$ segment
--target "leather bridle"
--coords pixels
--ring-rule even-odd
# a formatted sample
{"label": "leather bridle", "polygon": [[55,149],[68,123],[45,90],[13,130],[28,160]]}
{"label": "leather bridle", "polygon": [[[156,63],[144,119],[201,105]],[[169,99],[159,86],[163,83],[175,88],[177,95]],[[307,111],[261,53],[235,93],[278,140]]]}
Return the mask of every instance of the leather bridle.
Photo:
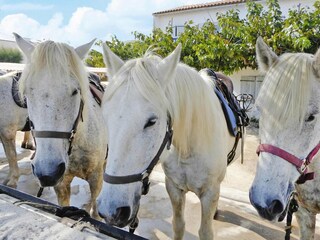
{"label": "leather bridle", "polygon": [[171,118],[168,114],[167,127],[167,128],[165,136],[161,145],[157,153],[148,166],[145,170],[140,173],[131,175],[119,176],[115,176],[104,173],[104,181],[110,184],[126,184],[135,182],[139,182],[141,181],[143,183],[142,188],[142,194],[145,195],[148,193],[149,187],[150,186],[149,177],[153,169],[158,162],[161,155],[166,145],[169,151],[172,140],[173,132],[171,122]]}
{"label": "leather bridle", "polygon": [[34,125],[32,121],[30,121],[31,129],[33,136],[35,139],[38,138],[53,138],[64,139],[68,139],[69,143],[68,154],[69,156],[71,153],[72,148],[72,144],[74,137],[75,133],[76,135],[78,125],[81,119],[83,121],[82,115],[84,104],[83,100],[81,98],[78,114],[76,118],[71,131],[70,132],[52,131],[38,131],[34,130]]}
{"label": "leather bridle", "polygon": [[301,184],[308,180],[312,180],[314,177],[314,172],[308,172],[308,166],[314,158],[314,157],[318,152],[320,149],[320,141],[311,151],[305,159],[301,159],[282,149],[277,147],[270,144],[260,144],[258,147],[257,151],[256,151],[258,155],[262,152],[269,153],[279,157],[288,162],[292,164],[296,167],[298,172],[301,174],[299,178],[296,183]]}

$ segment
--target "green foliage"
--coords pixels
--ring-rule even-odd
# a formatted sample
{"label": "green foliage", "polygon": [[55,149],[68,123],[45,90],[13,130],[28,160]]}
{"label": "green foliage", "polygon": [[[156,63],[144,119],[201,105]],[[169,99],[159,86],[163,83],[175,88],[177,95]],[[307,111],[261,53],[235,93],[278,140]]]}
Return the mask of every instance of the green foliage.
{"label": "green foliage", "polygon": [[0,48],[0,62],[4,62],[19,63],[21,62],[23,57],[22,56],[21,52],[19,50],[13,49],[4,48]]}
{"label": "green foliage", "polygon": [[[135,41],[123,42],[113,36],[111,41],[105,42],[111,49],[124,60],[140,57],[150,48],[157,54],[163,57],[167,55],[174,50],[178,43],[182,44],[181,60],[185,63],[199,70],[206,67],[229,74],[246,67],[257,68],[255,53],[255,44],[258,36],[262,36],[267,43],[277,54],[281,54],[285,52],[302,52],[315,53],[320,45],[320,0],[315,1],[314,6],[315,10],[312,11],[299,5],[289,11],[288,17],[284,18],[280,9],[279,0],[267,0],[267,6],[265,9],[258,1],[247,1],[247,14],[245,19],[240,19],[238,10],[230,10],[224,14],[217,14],[218,26],[209,21],[202,26],[195,25],[192,21],[185,23],[183,32],[175,42],[172,36],[173,29],[169,26],[164,33],[159,29],[155,29],[150,35],[146,35],[136,32],[133,33]],[[90,62],[91,66],[101,66],[102,55],[96,52],[91,52],[91,58]]]}

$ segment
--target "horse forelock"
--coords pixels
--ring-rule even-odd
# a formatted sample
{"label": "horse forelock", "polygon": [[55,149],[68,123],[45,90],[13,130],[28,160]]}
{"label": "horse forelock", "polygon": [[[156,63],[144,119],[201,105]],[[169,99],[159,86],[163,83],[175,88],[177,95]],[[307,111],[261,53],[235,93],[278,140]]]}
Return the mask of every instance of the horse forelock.
{"label": "horse forelock", "polygon": [[266,75],[258,97],[256,103],[260,110],[268,116],[268,120],[272,127],[276,127],[280,128],[286,125],[294,124],[298,124],[302,127],[310,98],[311,90],[311,80],[313,76],[312,61],[312,55],[303,53],[299,53],[291,54],[287,53],[282,55],[277,63],[270,68]]}
{"label": "horse forelock", "polygon": [[[63,85],[67,87],[71,87],[71,79],[78,81],[80,88],[82,97],[85,102],[87,100],[88,84],[87,73],[85,69],[84,65],[73,48],[68,45],[64,43],[59,43],[51,41],[45,41],[45,42],[38,44],[35,48],[32,54],[30,62],[26,66],[22,74],[20,84],[20,92],[24,93],[25,89],[32,84],[37,84],[33,81],[37,81],[46,77],[46,76],[50,79],[54,79],[54,82],[48,84],[57,84],[58,86]],[[43,77],[40,75],[44,75]]]}
{"label": "horse forelock", "polygon": [[191,141],[196,143],[203,148],[209,149],[208,145],[212,144],[214,132],[214,123],[217,116],[214,111],[220,107],[217,99],[215,97],[211,85],[204,80],[195,69],[183,64],[178,65],[175,77],[165,86],[160,81],[161,75],[157,71],[157,65],[162,59],[147,53],[144,57],[128,61],[113,78],[106,91],[106,99],[108,99],[121,87],[134,85],[144,98],[165,114],[169,113],[172,119],[174,133],[173,138],[174,145],[181,155],[188,155],[191,148]]}

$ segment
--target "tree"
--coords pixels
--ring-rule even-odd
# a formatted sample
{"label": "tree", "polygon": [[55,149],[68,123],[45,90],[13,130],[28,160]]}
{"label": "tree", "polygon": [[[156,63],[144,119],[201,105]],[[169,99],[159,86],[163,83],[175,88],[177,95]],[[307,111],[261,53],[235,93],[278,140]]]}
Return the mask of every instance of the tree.
{"label": "tree", "polygon": [[21,52],[19,50],[13,49],[4,48],[0,48],[0,62],[6,62],[19,63],[21,62],[23,57],[22,56]]}
{"label": "tree", "polygon": [[[163,57],[172,52],[178,43],[182,44],[181,60],[185,63],[199,70],[207,67],[230,74],[243,68],[249,67],[255,69],[257,68],[255,56],[255,44],[258,36],[262,36],[267,43],[279,55],[285,52],[303,52],[314,53],[319,48],[320,42],[320,0],[317,0],[314,5],[315,11],[300,6],[290,9],[288,17],[284,18],[280,9],[279,0],[267,0],[267,7],[265,10],[259,2],[253,1],[247,1],[247,14],[245,19],[240,19],[238,10],[231,10],[224,14],[218,14],[218,27],[209,21],[202,26],[194,25],[191,21],[184,24],[184,31],[175,42],[172,36],[172,28],[168,27],[165,32],[155,29],[149,36],[134,31],[134,41],[126,42],[121,42],[115,35],[111,41],[106,42],[111,49],[124,60],[140,57],[151,47],[155,53]],[[92,60],[90,61],[98,66],[103,58],[93,51],[91,54]]]}

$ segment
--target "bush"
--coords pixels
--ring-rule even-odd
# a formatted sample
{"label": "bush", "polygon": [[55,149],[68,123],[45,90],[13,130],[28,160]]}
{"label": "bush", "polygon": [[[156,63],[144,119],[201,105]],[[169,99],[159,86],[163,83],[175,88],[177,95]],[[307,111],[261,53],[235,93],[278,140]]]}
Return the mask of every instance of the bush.
{"label": "bush", "polygon": [[19,63],[22,61],[23,57],[20,51],[16,49],[0,48],[0,62],[4,62]]}

